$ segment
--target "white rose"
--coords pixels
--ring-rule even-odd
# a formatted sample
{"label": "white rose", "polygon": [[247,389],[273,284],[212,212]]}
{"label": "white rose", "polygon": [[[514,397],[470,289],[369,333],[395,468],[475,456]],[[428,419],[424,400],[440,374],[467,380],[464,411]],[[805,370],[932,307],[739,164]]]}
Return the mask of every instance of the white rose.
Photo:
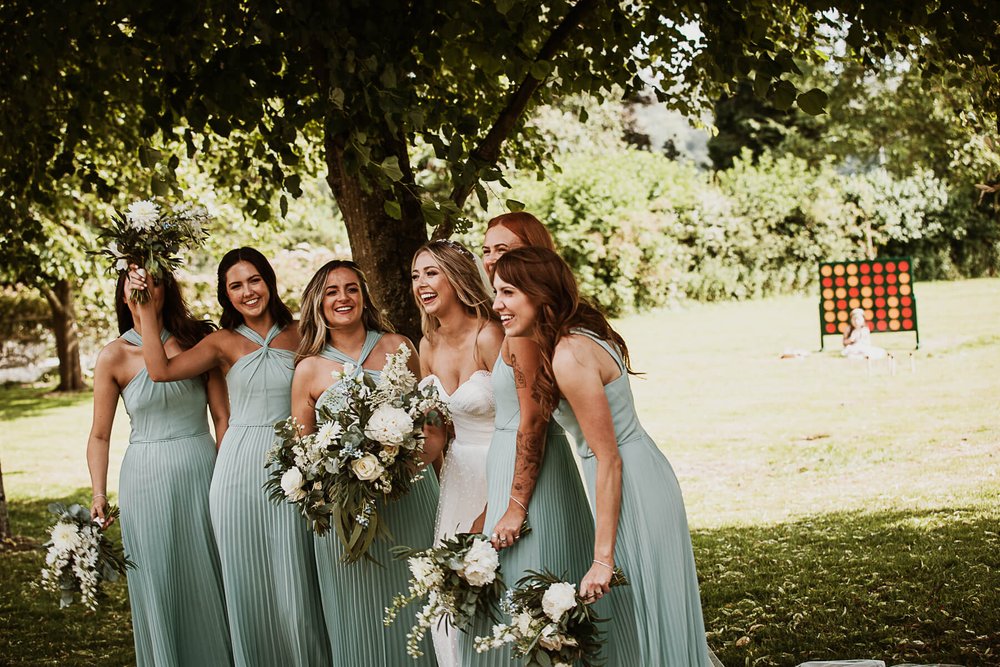
{"label": "white rose", "polygon": [[539,637],[538,642],[543,648],[554,651],[559,651],[564,645],[564,637],[558,633],[557,626],[550,624],[545,627]]}
{"label": "white rose", "polygon": [[558,582],[550,586],[543,595],[542,606],[545,613],[553,622],[558,623],[566,612],[575,607],[577,603],[575,586],[566,582]]}
{"label": "white rose", "polygon": [[298,501],[304,498],[307,494],[302,488],[305,481],[301,471],[296,467],[292,467],[283,474],[281,478],[281,487],[288,499],[294,502]]}
{"label": "white rose", "polygon": [[369,420],[365,430],[365,435],[385,445],[397,445],[402,444],[407,434],[411,433],[413,429],[413,420],[405,410],[384,403],[376,409]]}
{"label": "white rose", "polygon": [[496,571],[499,566],[499,559],[498,554],[488,540],[476,540],[465,555],[463,559],[463,564],[458,573],[472,586],[482,586],[492,583],[496,577]]}
{"label": "white rose", "polygon": [[351,468],[357,478],[363,481],[370,481],[381,476],[384,469],[379,463],[374,455],[370,454],[366,454],[360,458],[355,460],[351,464]]}
{"label": "white rose", "polygon": [[76,524],[64,523],[58,523],[52,528],[51,538],[54,546],[59,550],[65,552],[76,548],[80,543],[80,536]]}
{"label": "white rose", "polygon": [[126,219],[133,228],[140,230],[148,229],[154,225],[159,217],[159,206],[153,202],[148,200],[142,200],[130,204],[126,213]]}

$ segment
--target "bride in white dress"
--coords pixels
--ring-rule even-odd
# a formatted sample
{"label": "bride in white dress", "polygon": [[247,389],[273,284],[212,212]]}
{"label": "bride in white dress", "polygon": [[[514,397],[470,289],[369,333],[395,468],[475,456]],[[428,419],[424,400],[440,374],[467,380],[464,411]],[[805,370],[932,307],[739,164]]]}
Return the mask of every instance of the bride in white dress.
{"label": "bride in white dress", "polygon": [[[423,383],[433,382],[450,409],[454,439],[447,446],[443,462],[439,467],[440,495],[435,531],[435,543],[457,533],[482,531],[485,516],[486,494],[486,460],[493,433],[495,407],[490,370],[503,341],[503,333],[492,307],[492,295],[488,292],[485,274],[469,250],[452,241],[433,241],[419,248],[413,259],[411,274],[413,294],[421,313],[423,335],[419,351]],[[439,666],[458,667],[456,629],[443,627],[433,629],[432,635]],[[444,449],[451,432],[445,427],[427,430],[428,450]]]}

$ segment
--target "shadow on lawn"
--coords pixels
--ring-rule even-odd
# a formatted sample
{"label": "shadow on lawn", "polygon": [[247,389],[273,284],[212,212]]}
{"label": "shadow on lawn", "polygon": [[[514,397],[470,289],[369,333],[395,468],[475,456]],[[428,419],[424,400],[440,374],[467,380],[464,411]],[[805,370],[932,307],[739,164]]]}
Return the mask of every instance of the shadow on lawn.
{"label": "shadow on lawn", "polygon": [[1000,542],[996,507],[965,507],[952,509],[829,514],[785,524],[700,531],[694,537],[709,642],[726,665],[795,665],[806,660],[866,658],[883,660],[889,665],[905,662],[974,665],[1000,664]]}
{"label": "shadow on lawn", "polygon": [[78,392],[54,392],[51,386],[37,386],[10,384],[0,385],[0,421],[11,421],[15,419],[39,416],[53,409],[72,406],[91,399],[92,393],[89,389]]}
{"label": "shadow on lawn", "polygon": [[[932,510],[828,514],[790,523],[769,526],[729,527],[694,534],[708,640],[726,665],[794,665],[810,659],[876,658],[891,664],[940,662],[971,666],[1000,663],[1000,547],[997,510],[991,506]],[[37,578],[45,554],[39,549],[0,556],[0,665],[122,665],[134,662],[130,619],[124,583],[110,586],[110,598],[95,614],[77,606],[60,610],[56,599],[26,585]],[[51,519],[46,509],[49,502],[73,502],[88,499],[88,489],[81,489],[70,497],[11,502],[11,521],[17,533],[43,542]]]}

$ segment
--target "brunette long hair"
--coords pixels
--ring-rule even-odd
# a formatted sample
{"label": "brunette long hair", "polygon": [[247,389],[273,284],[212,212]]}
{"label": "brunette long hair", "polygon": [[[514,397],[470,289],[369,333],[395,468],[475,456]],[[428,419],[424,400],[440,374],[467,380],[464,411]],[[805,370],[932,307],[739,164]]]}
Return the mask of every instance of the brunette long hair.
{"label": "brunette long hair", "polygon": [[570,267],[559,255],[549,249],[529,246],[511,250],[501,256],[496,263],[496,276],[523,292],[537,308],[534,338],[541,348],[542,356],[537,384],[542,396],[541,406],[549,412],[556,408],[560,398],[552,367],[552,359],[557,342],[576,328],[585,329],[620,350],[627,373],[634,374],[625,340],[611,326],[603,313],[580,296],[577,284]]}
{"label": "brunette long hair", "polygon": [[554,251],[556,250],[554,242],[548,230],[533,214],[523,211],[502,214],[491,219],[487,224],[487,230],[499,225],[509,230],[519,238],[526,246],[541,247]]}
{"label": "brunette long hair", "polygon": [[227,252],[219,263],[218,274],[217,297],[223,311],[220,320],[221,328],[234,330],[240,325],[245,323],[243,315],[236,309],[228,296],[226,275],[229,269],[241,261],[245,261],[253,265],[261,276],[269,292],[267,308],[273,319],[282,329],[294,320],[289,309],[282,301],[278,292],[275,272],[264,255],[254,248],[248,247],[240,247]]}
{"label": "brunette long hair", "polygon": [[303,292],[299,325],[301,337],[295,358],[296,364],[305,358],[319,354],[327,342],[329,327],[323,313],[324,290],[330,272],[342,268],[348,269],[357,274],[363,300],[362,323],[366,330],[390,333],[395,331],[391,324],[386,320],[372,298],[365,275],[355,262],[348,260],[331,260],[322,266],[310,280]]}
{"label": "brunette long hair", "polygon": [[[208,320],[199,320],[194,318],[184,300],[178,283],[171,273],[165,272],[158,280],[163,287],[164,297],[161,314],[164,328],[174,336],[183,349],[189,349],[197,344],[202,339],[216,329],[216,325]],[[123,334],[134,327],[134,319],[126,301],[128,297],[125,293],[126,272],[120,272],[115,289],[115,304],[119,333]]]}

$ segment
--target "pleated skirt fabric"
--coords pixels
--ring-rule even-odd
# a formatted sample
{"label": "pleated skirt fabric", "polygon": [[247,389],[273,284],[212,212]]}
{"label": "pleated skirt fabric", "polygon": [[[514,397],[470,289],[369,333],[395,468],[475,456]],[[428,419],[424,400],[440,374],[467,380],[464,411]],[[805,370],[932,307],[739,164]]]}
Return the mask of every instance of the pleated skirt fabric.
{"label": "pleated skirt fabric", "polygon": [[[712,664],[707,646],[696,570],[681,490],[672,467],[650,438],[646,436],[618,444],[623,466],[622,498],[615,555],[617,563],[632,581],[631,590],[635,606],[642,660],[636,663],[651,667],[708,667]],[[594,498],[597,464],[595,457],[583,458],[583,468],[590,495]]]}
{"label": "pleated skirt fabric", "polygon": [[[558,428],[550,426],[542,467],[530,502],[528,521],[532,531],[520,538],[516,546],[500,551],[502,578],[510,589],[530,570],[546,569],[577,585],[592,565],[594,542],[594,524],[575,456],[564,433]],[[636,667],[640,665],[634,607],[629,587],[616,587],[593,607],[608,622],[602,624],[605,641],[604,651],[598,660],[609,667]],[[516,430],[497,429],[489,452],[487,465],[488,505],[485,527],[488,535],[508,507],[516,453]],[[507,647],[476,654],[472,638],[492,634],[492,622],[487,618],[478,618],[473,633],[459,635],[463,667],[505,667],[522,664]]]}
{"label": "pleated skirt fabric", "polygon": [[266,454],[273,444],[273,427],[232,425],[227,431],[220,448],[210,492],[211,515],[220,555],[235,661],[238,666],[269,667],[285,666],[324,667],[331,665],[325,625],[323,619],[311,533],[306,522],[291,504],[276,504],[268,499],[263,489],[267,474],[265,466]]}
{"label": "pleated skirt fabric", "polygon": [[127,576],[132,615],[137,665],[141,667],[209,667],[232,664],[221,570],[209,513],[209,492],[216,455],[214,438],[208,433],[167,440],[134,442],[129,445],[121,467],[119,497],[121,508],[120,522],[125,552],[137,565]]}
{"label": "pleated skirt fabric", "polygon": [[415,602],[401,612],[392,625],[386,627],[383,622],[386,610],[394,596],[408,592],[410,574],[407,561],[392,558],[389,549],[397,545],[423,549],[431,547],[433,542],[435,513],[438,500],[438,482],[432,471],[427,470],[406,496],[380,506],[380,516],[387,522],[393,541],[375,540],[369,552],[380,564],[363,559],[349,564],[340,561],[343,549],[338,537],[331,532],[313,538],[327,632],[329,636],[334,666],[397,667],[431,667],[438,664],[429,637],[425,639],[424,656],[417,660],[406,654],[406,635],[414,624],[419,605]]}

